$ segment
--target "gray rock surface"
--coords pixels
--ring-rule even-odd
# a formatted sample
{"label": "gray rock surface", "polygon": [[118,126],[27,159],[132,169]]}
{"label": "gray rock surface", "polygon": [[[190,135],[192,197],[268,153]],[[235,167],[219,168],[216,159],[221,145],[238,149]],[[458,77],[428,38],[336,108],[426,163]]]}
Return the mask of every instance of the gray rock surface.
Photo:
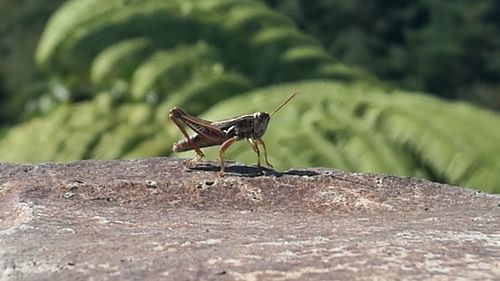
{"label": "gray rock surface", "polygon": [[500,196],[483,194],[469,190],[412,178],[367,174],[355,174],[326,169],[293,170],[282,173],[245,166],[235,163],[228,164],[226,177],[218,179],[216,162],[205,162],[190,168],[181,160],[166,158],[126,161],[81,161],[64,164],[55,163],[32,165],[0,164],[0,280],[346,280],[430,280],[500,280]]}

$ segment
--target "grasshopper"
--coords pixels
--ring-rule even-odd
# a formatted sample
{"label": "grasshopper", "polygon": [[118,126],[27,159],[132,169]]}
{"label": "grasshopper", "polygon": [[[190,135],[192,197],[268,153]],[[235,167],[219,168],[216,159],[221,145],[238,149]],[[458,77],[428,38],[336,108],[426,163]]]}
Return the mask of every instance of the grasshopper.
{"label": "grasshopper", "polygon": [[[246,139],[254,151],[257,155],[257,166],[261,165],[260,151],[258,145],[262,145],[264,152],[264,159],[267,165],[272,168],[272,166],[268,161],[266,147],[262,138],[267,128],[270,118],[293,98],[299,93],[297,91],[279,105],[276,109],[269,114],[265,112],[258,112],[250,114],[213,122],[201,119],[193,116],[176,107],[170,110],[169,117],[182,133],[185,138],[180,140],[173,144],[173,152],[182,152],[191,150],[195,150],[197,156],[190,162],[195,163],[202,159],[204,155],[200,148],[219,145],[220,176],[224,176],[224,153],[235,142],[241,140]],[[189,136],[183,126],[187,126],[195,132],[192,136]]]}

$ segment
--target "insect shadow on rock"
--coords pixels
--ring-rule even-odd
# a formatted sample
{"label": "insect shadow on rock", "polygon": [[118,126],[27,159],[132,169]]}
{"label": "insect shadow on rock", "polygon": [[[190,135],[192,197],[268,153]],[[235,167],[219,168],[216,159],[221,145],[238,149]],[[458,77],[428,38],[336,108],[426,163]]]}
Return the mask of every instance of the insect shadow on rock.
{"label": "insect shadow on rock", "polygon": [[[237,163],[232,164],[225,168],[225,171],[231,173],[236,174],[240,176],[247,177],[257,177],[263,175],[263,174],[276,177],[279,177],[287,175],[290,176],[311,177],[321,175],[321,174],[315,171],[304,169],[294,169],[283,172],[279,172],[269,168],[241,165]],[[220,170],[218,166],[209,163],[205,163],[192,168],[192,170],[203,171],[215,171]]]}
{"label": "insect shadow on rock", "polygon": [[[227,174],[233,174],[244,177],[256,177],[264,175],[274,176],[278,177],[282,175],[282,173],[276,171],[270,168],[259,166],[251,166],[241,165],[237,163],[231,163],[227,166],[227,162],[223,171]],[[219,166],[207,163],[203,163],[205,164],[195,166],[191,168],[193,170],[214,172],[220,170]]]}
{"label": "insect shadow on rock", "polygon": [[[258,112],[250,114],[213,122],[201,119],[193,116],[176,107],[170,110],[169,117],[182,133],[185,138],[175,142],[172,148],[174,152],[181,152],[193,150],[196,152],[196,157],[189,162],[194,165],[205,156],[200,148],[219,145],[219,155],[220,169],[219,174],[222,178],[224,174],[224,153],[234,142],[241,140],[246,139],[257,155],[257,166],[261,167],[261,160],[259,147],[259,143],[264,150],[264,160],[267,165],[272,168],[272,165],[268,162],[266,146],[262,138],[267,128],[270,118],[293,98],[298,94],[298,91],[289,97],[274,110],[270,114],[265,112]],[[187,126],[195,132],[190,137],[184,127]]]}

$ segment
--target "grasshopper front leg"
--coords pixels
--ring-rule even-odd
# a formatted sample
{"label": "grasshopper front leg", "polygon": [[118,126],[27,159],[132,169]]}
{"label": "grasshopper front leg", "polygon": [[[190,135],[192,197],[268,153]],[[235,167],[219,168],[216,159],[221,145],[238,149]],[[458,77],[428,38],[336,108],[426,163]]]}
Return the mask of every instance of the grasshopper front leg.
{"label": "grasshopper front leg", "polygon": [[247,140],[254,151],[257,155],[257,166],[260,167],[261,165],[260,151],[258,147],[258,143],[253,139],[251,138],[247,138]]}
{"label": "grasshopper front leg", "polygon": [[[267,152],[265,144],[263,140],[261,139],[256,139],[256,143],[260,143],[264,149],[264,159],[266,163],[269,166],[267,167],[273,168],[273,167],[268,161],[267,156]],[[260,163],[260,160],[259,161]]]}
{"label": "grasshopper front leg", "polygon": [[266,165],[270,167],[270,168],[274,167],[268,162],[267,155],[267,150],[264,142],[260,139],[255,139],[249,138],[247,139],[252,148],[256,153],[258,158],[257,165],[258,166],[260,167],[261,166],[261,162],[260,151],[258,147],[258,144],[261,144],[264,149],[264,159],[266,163]]}

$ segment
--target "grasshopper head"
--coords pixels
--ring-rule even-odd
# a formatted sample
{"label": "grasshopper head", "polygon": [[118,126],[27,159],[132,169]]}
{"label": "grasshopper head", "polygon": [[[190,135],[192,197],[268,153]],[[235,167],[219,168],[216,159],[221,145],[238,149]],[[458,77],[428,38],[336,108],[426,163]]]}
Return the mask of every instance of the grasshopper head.
{"label": "grasshopper head", "polygon": [[253,114],[254,120],[254,129],[255,137],[257,138],[261,138],[264,134],[267,128],[269,120],[270,120],[270,116],[268,113],[264,112],[257,112]]}
{"label": "grasshopper head", "polygon": [[265,112],[257,112],[253,114],[254,123],[253,130],[254,136],[255,138],[260,139],[264,134],[267,128],[268,124],[269,121],[272,115],[274,114],[290,101],[290,100],[298,94],[298,92],[296,92],[293,94],[287,99],[283,102],[273,111],[269,114]]}

